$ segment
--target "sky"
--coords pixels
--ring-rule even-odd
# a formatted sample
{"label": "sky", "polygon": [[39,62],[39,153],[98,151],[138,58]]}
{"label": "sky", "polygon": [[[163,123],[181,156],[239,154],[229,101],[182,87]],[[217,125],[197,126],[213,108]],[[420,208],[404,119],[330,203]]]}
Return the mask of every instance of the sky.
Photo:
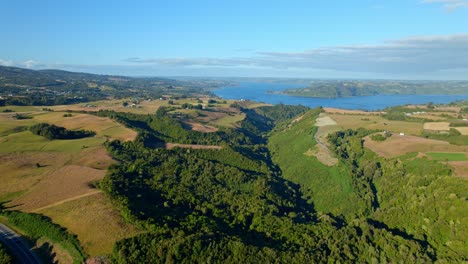
{"label": "sky", "polygon": [[411,79],[468,79],[468,0],[343,0],[265,1],[261,0],[213,1],[207,0],[187,1],[171,0],[107,1],[0,0],[0,65],[21,67],[33,69],[58,69],[105,74],[114,74],[134,76],[176,76],[322,78]]}

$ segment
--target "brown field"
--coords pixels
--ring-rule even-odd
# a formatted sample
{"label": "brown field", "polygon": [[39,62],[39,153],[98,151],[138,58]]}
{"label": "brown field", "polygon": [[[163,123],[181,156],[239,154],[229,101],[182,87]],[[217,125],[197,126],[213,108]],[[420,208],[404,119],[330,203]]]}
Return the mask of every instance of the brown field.
{"label": "brown field", "polygon": [[133,236],[139,232],[138,230],[131,225],[127,224],[117,211],[113,207],[107,197],[101,193],[95,193],[95,194],[75,200],[68,201],[59,205],[40,210],[39,213],[43,214],[53,219],[57,223],[66,227],[71,232],[77,235],[85,250],[91,257],[108,254],[112,252],[113,245],[116,241]]}
{"label": "brown field", "polygon": [[457,176],[461,177],[468,178],[468,161],[449,161],[451,162],[447,162],[454,170],[454,174]]}
{"label": "brown field", "polygon": [[198,145],[188,144],[170,143],[166,143],[165,146],[165,148],[170,149],[172,149],[176,147],[184,148],[199,149],[218,149],[216,150],[222,149],[222,146],[206,145]]}
{"label": "brown field", "polygon": [[[0,155],[0,169],[2,172],[0,175],[0,201],[7,201],[17,197],[29,190],[39,182],[40,182],[44,175],[52,172],[65,164],[71,158],[71,154],[59,153],[37,152],[39,153],[18,153],[4,154]],[[37,168],[37,163],[44,167]]]}
{"label": "brown field", "polygon": [[95,191],[95,190],[88,186],[92,182],[103,178],[106,172],[105,170],[99,170],[87,167],[74,165],[68,165],[61,167],[43,177],[40,182],[39,182],[28,190],[23,196],[6,205],[9,206],[14,206],[15,209],[30,211],[56,203],[64,200],[69,199]]}
{"label": "brown field", "polygon": [[388,158],[396,157],[405,154],[413,152],[468,152],[468,146],[460,146],[449,144],[448,142],[444,141],[422,138],[420,137],[407,135],[403,136],[393,135],[385,141],[381,142],[372,141],[369,137],[365,137],[364,146],[381,156]]}
{"label": "brown field", "polygon": [[355,110],[351,110],[332,108],[323,108],[326,113],[335,114],[339,114],[364,115],[378,115],[386,113],[384,112],[375,112],[369,111]]}
{"label": "brown field", "polygon": [[423,124],[415,122],[395,121],[385,119],[381,116],[365,115],[352,115],[332,114],[328,115],[334,120],[344,129],[356,129],[361,127],[372,130],[372,129],[387,130],[396,133],[404,132],[405,134],[419,135],[423,132]]}
{"label": "brown field", "polygon": [[468,127],[454,127],[455,129],[459,131],[462,135],[468,135]]}
{"label": "brown field", "polygon": [[186,121],[185,124],[189,126],[191,130],[208,133],[210,133],[218,131],[219,130],[215,127],[209,126],[194,122],[190,121]]}
{"label": "brown field", "polygon": [[449,131],[450,129],[450,123],[448,122],[426,122],[423,127],[425,130],[442,131]]}

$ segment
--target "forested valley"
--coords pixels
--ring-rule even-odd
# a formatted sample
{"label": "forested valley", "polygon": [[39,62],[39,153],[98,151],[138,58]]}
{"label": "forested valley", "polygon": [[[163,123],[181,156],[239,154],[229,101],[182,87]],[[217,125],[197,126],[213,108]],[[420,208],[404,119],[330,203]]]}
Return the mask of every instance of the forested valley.
{"label": "forested valley", "polygon": [[[111,259],[117,263],[189,263],[194,262],[217,263],[257,263],[366,262],[381,263],[401,261],[412,262],[460,262],[468,259],[463,236],[466,232],[460,222],[466,189],[463,181],[450,176],[451,170],[445,165],[426,160],[380,158],[363,146],[363,137],[374,132],[362,129],[341,131],[329,135],[332,151],[340,159],[336,167],[327,167],[300,152],[316,144],[313,136],[316,131],[315,120],[322,110],[296,106],[275,105],[249,109],[240,108],[247,115],[238,128],[225,128],[213,133],[205,133],[187,130],[163,106],[153,115],[140,115],[100,110],[98,115],[112,118],[139,132],[137,139],[129,142],[111,141],[106,143],[108,150],[119,163],[112,166],[100,186],[113,201],[125,218],[140,228],[142,234],[116,243]],[[222,146],[220,150],[183,148],[165,149],[163,143],[178,143]],[[291,122],[292,117],[302,116],[295,122]],[[448,202],[453,205],[451,209],[444,208]]]}

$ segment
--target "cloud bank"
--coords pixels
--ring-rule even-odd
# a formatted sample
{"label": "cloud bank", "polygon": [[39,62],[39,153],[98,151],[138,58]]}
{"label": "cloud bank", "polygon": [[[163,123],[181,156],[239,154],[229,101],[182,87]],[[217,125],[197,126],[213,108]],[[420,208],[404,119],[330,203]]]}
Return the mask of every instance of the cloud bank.
{"label": "cloud bank", "polygon": [[427,4],[441,4],[443,7],[444,8],[449,11],[453,11],[457,9],[468,7],[468,1],[464,0],[423,0],[422,3]]}
{"label": "cloud bank", "polygon": [[325,47],[298,52],[257,52],[248,57],[212,58],[208,57],[190,58],[144,58],[136,57],[125,59],[126,63],[176,67],[254,67],[289,70],[294,69],[304,69],[327,70],[346,72],[364,72],[381,74],[404,75],[417,75],[451,71],[460,71],[460,69],[468,69],[468,34],[459,34],[455,35],[431,36],[418,36],[386,41],[380,44],[370,45],[356,45]]}
{"label": "cloud bank", "polygon": [[0,59],[0,65],[24,67],[34,69],[50,68],[104,74],[111,74],[141,76],[214,76],[281,77],[322,78],[377,78],[400,79],[468,79],[468,33],[462,34],[430,36],[417,36],[385,41],[377,44],[333,46],[294,52],[274,51],[257,51],[245,52],[246,56],[230,57],[170,57],[164,58],[134,57],[125,59],[119,64],[109,65],[49,64],[31,60],[17,63],[10,60]]}

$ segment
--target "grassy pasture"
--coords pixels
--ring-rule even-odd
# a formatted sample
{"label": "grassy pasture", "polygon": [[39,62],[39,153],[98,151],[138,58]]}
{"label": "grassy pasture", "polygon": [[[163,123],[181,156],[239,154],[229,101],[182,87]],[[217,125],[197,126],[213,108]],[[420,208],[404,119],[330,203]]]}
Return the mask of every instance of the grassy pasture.
{"label": "grassy pasture", "polygon": [[[272,160],[281,167],[283,173],[283,177],[293,182],[298,183],[304,186],[302,190],[303,194],[310,197],[318,211],[346,215],[358,212],[359,208],[358,198],[352,191],[351,177],[344,167],[339,165],[331,167],[324,165],[313,156],[308,154],[315,148],[317,144],[314,137],[318,127],[314,127],[318,112],[312,110],[305,114],[302,119],[292,124],[289,129],[276,132],[270,137],[268,146],[272,153]],[[319,199],[324,196],[330,197],[328,199]]]}
{"label": "grassy pasture", "polygon": [[212,124],[216,126],[227,127],[235,127],[237,123],[241,121],[245,118],[245,114],[243,113],[230,116],[232,115],[227,115],[223,117],[216,120],[212,121]]}
{"label": "grassy pasture", "polygon": [[443,161],[468,161],[468,157],[467,153],[447,153],[433,152],[429,152],[425,154],[430,157],[434,160]]}
{"label": "grassy pasture", "polygon": [[108,254],[112,252],[113,244],[117,241],[134,235],[139,232],[132,226],[126,223],[117,211],[113,209],[110,201],[101,193],[97,193],[80,199],[72,200],[59,205],[38,211],[40,213],[52,218],[57,223],[68,228],[73,233],[77,235],[86,252],[91,256],[96,256]]}

